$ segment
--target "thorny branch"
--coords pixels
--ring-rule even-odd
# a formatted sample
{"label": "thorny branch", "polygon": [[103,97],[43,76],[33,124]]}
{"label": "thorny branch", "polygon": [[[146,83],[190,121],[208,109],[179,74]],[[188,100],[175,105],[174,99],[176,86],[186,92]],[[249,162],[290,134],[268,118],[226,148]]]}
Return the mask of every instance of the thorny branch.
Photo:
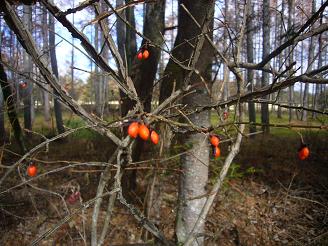
{"label": "thorny branch", "polygon": [[55,5],[46,0],[40,0],[44,5],[65,28],[71,33],[73,37],[80,40],[82,46],[94,60],[100,68],[112,75],[118,86],[123,92],[133,100],[137,100],[137,97],[135,89],[131,84],[126,84],[123,78],[117,74],[117,72],[112,69],[108,64],[103,57],[98,55],[98,53],[95,49],[90,43],[85,35],[78,30],[73,24],[68,21],[66,17],[60,9]]}

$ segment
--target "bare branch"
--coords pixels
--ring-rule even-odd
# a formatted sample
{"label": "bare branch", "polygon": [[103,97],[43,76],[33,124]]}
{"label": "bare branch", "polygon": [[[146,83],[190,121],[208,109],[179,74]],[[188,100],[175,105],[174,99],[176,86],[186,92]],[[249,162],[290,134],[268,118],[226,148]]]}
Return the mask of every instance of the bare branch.
{"label": "bare branch", "polygon": [[18,17],[16,13],[7,2],[0,7],[4,13],[4,17],[9,26],[10,26],[18,37],[20,42],[27,52],[32,58],[36,65],[39,67],[40,71],[44,78],[51,86],[60,97],[67,105],[71,110],[82,118],[91,125],[93,125],[93,128],[101,134],[109,137],[112,141],[118,145],[121,145],[121,140],[114,134],[108,129],[104,126],[102,122],[93,117],[84,110],[62,87],[55,76],[51,72],[48,68],[45,62],[36,47],[35,43],[30,34],[24,27],[24,26]]}
{"label": "bare branch", "polygon": [[[328,1],[326,1],[319,9],[314,15],[312,15],[310,19],[300,28],[298,32],[291,37],[291,38],[281,45],[275,50],[269,54],[266,58],[256,65],[259,67],[262,67],[267,64],[270,60],[278,55],[284,50],[288,47],[294,44],[297,40],[297,37],[303,32],[318,19],[320,15],[328,5]],[[313,34],[309,36],[312,36],[316,34]],[[324,31],[323,29],[320,33]],[[301,39],[297,41],[299,41],[303,40]],[[308,36],[304,37],[307,38]],[[326,28],[328,27],[323,27]]]}
{"label": "bare branch", "polygon": [[82,46],[87,52],[94,60],[100,68],[107,72],[111,74],[119,87],[123,92],[129,96],[132,100],[136,100],[137,98],[136,92],[131,91],[131,89],[127,88],[125,83],[124,78],[120,77],[107,63],[102,56],[98,55],[98,52],[94,48],[89,42],[86,36],[74,27],[70,21],[68,21],[66,17],[60,9],[55,5],[46,0],[40,0],[44,5],[54,16],[72,35],[75,39],[76,38],[80,40]]}
{"label": "bare branch", "polygon": [[63,15],[66,15],[73,14],[84,9],[89,6],[100,1],[101,0],[85,0],[84,2],[80,3],[77,7],[73,8],[71,8],[67,9],[64,13],[63,11]]}

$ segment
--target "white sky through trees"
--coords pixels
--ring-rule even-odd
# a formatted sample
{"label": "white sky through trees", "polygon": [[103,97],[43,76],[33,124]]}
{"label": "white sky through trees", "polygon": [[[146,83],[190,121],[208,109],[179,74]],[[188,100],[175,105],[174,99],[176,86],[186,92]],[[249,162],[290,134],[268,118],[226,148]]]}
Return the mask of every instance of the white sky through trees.
{"label": "white sky through trees", "polygon": [[[57,52],[59,72],[61,76],[68,74],[70,74],[71,64],[72,45],[56,35]],[[222,38],[222,34],[223,28],[218,26],[223,22],[224,5],[224,1],[216,1],[215,9],[214,38]],[[174,26],[177,25],[177,7],[178,1],[166,0],[166,27]],[[79,11],[75,15],[75,24],[79,30],[87,23],[94,18],[94,12],[92,8],[88,8],[88,10]],[[83,70],[91,71],[91,61],[82,53],[77,49],[74,50],[74,66]],[[136,27],[142,34],[143,22],[143,4],[137,4],[135,7]],[[261,60],[262,39],[257,33],[254,37],[255,41],[255,61],[258,62]],[[164,36],[166,43],[163,47],[171,49],[176,35],[176,29],[165,32]],[[72,42],[72,38],[69,32],[55,19],[56,27],[56,32],[70,42]],[[73,3],[78,4],[78,0],[73,1],[63,0],[55,0],[55,4],[61,8],[64,11],[69,8],[73,8]],[[88,37],[90,42],[93,43],[94,24],[90,24],[84,29],[83,33]],[[115,15],[112,15],[108,18],[109,22],[109,28],[113,28],[111,32],[115,41],[116,41],[116,32],[115,23],[116,19]],[[75,69],[74,73],[77,79],[87,80],[89,73],[83,72]],[[271,50],[273,50],[273,44],[275,36],[274,21],[275,16],[272,15],[271,40]],[[297,48],[295,53],[296,67],[299,67],[301,62],[300,52]],[[232,22],[236,19],[234,6],[230,6],[229,9]],[[262,2],[259,4],[255,4],[255,15],[259,14],[262,7]],[[80,45],[78,40],[74,40],[74,45],[78,48],[85,52],[83,48]],[[165,53],[163,53],[165,65],[169,58],[169,55]],[[110,56],[109,64],[115,68],[115,63]],[[137,34],[137,40],[138,48],[140,47],[141,39]],[[308,43],[306,40],[304,43],[305,54],[308,48]],[[305,68],[307,65],[307,56],[305,55],[303,63]],[[304,7],[305,1],[298,1],[299,6]],[[295,90],[299,90],[299,83],[295,83]],[[71,21],[73,16],[72,13],[66,17]],[[299,69],[296,74],[300,74],[302,69]],[[310,86],[310,93],[312,89],[312,86]],[[92,65],[94,70],[95,64]],[[111,3],[115,4],[115,0]],[[312,13],[308,13],[309,17]],[[233,78],[232,73],[230,78]],[[278,11],[280,8],[278,4]],[[305,19],[301,22],[304,23]],[[277,6],[271,6],[274,8]]]}

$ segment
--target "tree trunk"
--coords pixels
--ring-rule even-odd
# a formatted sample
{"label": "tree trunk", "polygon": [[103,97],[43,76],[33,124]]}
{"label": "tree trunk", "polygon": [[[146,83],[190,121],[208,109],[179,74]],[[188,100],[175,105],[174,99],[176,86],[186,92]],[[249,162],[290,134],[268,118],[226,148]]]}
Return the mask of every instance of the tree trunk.
{"label": "tree trunk", "polygon": [[[320,34],[318,38],[318,68],[321,68],[323,64],[322,54],[324,51],[323,52],[322,38],[322,34]],[[320,109],[320,99],[319,101],[320,89],[321,85],[317,84],[315,85],[314,100],[314,109],[316,110]],[[317,113],[315,112],[312,113],[312,118],[315,119],[317,115]],[[320,21],[320,25],[322,25],[323,21],[323,16],[321,16]],[[321,4],[323,4],[322,2],[321,0]]]}
{"label": "tree trunk", "polygon": [[[138,92],[137,84],[132,74],[133,69],[138,69],[138,67],[132,68],[132,66],[136,66],[134,64],[137,51],[136,42],[136,36],[134,32],[130,27],[126,27],[124,23],[120,19],[117,24],[118,36],[118,45],[119,51],[124,61],[126,62],[127,66],[128,73],[131,77],[137,91]],[[128,112],[134,106],[134,102],[129,99],[125,94],[120,91],[120,95],[123,102],[121,108],[121,117],[125,116]],[[123,12],[123,16],[130,24],[131,22],[132,27],[136,27],[135,26],[134,7]],[[147,18],[147,13],[145,13],[144,18],[145,23]],[[124,3],[118,0],[116,5]],[[144,31],[148,27],[144,24]],[[125,3],[129,3],[129,0],[126,0]],[[156,22],[154,21],[156,27]],[[161,1],[164,2],[166,1]]]}
{"label": "tree trunk", "polygon": [[[151,111],[151,103],[152,99],[153,85],[155,78],[160,57],[161,50],[152,46],[148,46],[148,50],[150,54],[149,59],[141,61],[136,60],[135,58],[131,75],[132,79],[135,83],[136,89],[140,98],[143,103],[145,113]],[[146,4],[146,13],[143,33],[147,37],[151,39],[154,44],[161,46],[163,42],[162,35],[164,31],[165,1],[159,1],[158,3]],[[146,47],[146,42],[147,41],[143,40],[141,45]]]}
{"label": "tree trunk", "polygon": [[[307,71],[311,71],[313,66],[314,56],[314,48],[315,50],[314,41],[315,37],[311,37],[310,39],[310,43],[308,53],[308,66]],[[309,88],[309,83],[305,83],[304,89],[303,102],[303,107],[307,107],[309,106],[308,104],[309,98],[308,100]],[[305,110],[303,110],[301,120],[303,121],[307,121],[307,111]],[[313,0],[312,3],[312,14],[314,14],[316,9],[315,4],[315,0]]]}
{"label": "tree trunk", "polygon": [[13,95],[14,95],[12,88],[10,84],[7,79],[7,76],[5,72],[4,67],[2,63],[1,54],[0,57],[0,82],[2,90],[4,101],[6,102],[6,106],[8,117],[13,129],[16,140],[18,143],[22,153],[26,153],[28,151],[27,150],[24,143],[23,137],[22,130],[20,126],[19,121],[16,110],[16,106]]}
{"label": "tree trunk", "polygon": [[[116,26],[117,40],[117,44],[120,55],[125,63],[126,60],[125,57],[125,52],[126,34],[126,27],[124,22],[119,18],[118,17]],[[124,0],[116,0],[116,7],[122,6],[124,4]],[[125,20],[125,11],[120,12],[122,13],[121,15]],[[122,114],[123,116],[123,113]]]}
{"label": "tree trunk", "polygon": [[[184,242],[189,234],[192,230],[204,205],[206,198],[195,198],[204,195],[206,192],[205,188],[208,181],[208,175],[209,157],[210,151],[207,138],[204,134],[198,133],[196,134],[192,134],[185,136],[182,142],[184,145],[192,144],[192,149],[181,158],[181,168],[184,174],[180,175],[179,186],[179,198],[176,225],[176,234],[178,242]],[[201,105],[205,105],[209,103],[209,96],[204,89],[203,91],[196,95],[189,96],[183,100],[183,103],[187,104],[191,107]],[[193,124],[206,127],[210,125],[210,113],[205,111],[204,112],[190,116],[189,118]],[[202,237],[194,241],[193,245],[203,245],[203,238]],[[200,227],[198,233],[204,232],[204,224]]]}
{"label": "tree trunk", "polygon": [[[43,49],[47,58],[47,61],[49,61],[49,47],[48,28],[48,19],[46,7],[43,7],[42,10],[42,23],[43,21],[42,28],[42,33],[43,45]],[[49,94],[47,90],[42,90],[43,96],[43,103],[44,117],[46,122],[50,122],[50,109]],[[45,88],[49,90],[49,86],[45,84]]]}
{"label": "tree trunk", "polygon": [[[71,84],[70,93],[72,97],[72,98],[76,100],[75,84],[75,79],[74,66],[75,52],[74,41],[75,41],[73,37],[72,38],[72,43],[71,60]],[[75,13],[73,13],[72,16],[72,24],[75,25]],[[73,9],[75,6],[75,0],[71,0]]]}
{"label": "tree trunk", "polygon": [[[302,41],[301,46],[301,71],[302,75],[304,71],[303,67],[304,67],[304,41]],[[300,83],[300,92],[299,105],[302,105],[303,103],[303,83]],[[300,114],[300,117],[298,117],[298,119],[301,118],[302,117]],[[298,115],[298,111],[297,114]]]}
{"label": "tree trunk", "polygon": [[[225,63],[223,66],[223,82],[222,80],[223,85],[223,100],[227,100],[229,96],[229,83],[230,71],[227,65]],[[222,98],[219,98],[220,101]]]}
{"label": "tree trunk", "polygon": [[[230,71],[226,63],[223,66],[223,99],[226,100],[228,99],[229,95],[229,79]],[[229,47],[228,49],[229,43],[229,37],[227,28],[225,28],[224,31],[224,51],[227,55],[229,52]],[[224,9],[225,17],[225,23],[229,24],[229,19],[230,21],[229,14],[229,0],[225,0],[225,11]]]}
{"label": "tree trunk", "polygon": [[[100,116],[101,112],[100,99],[100,81],[99,70],[98,66],[95,66],[94,78],[93,83],[94,81],[95,102],[95,110],[97,115]],[[99,51],[99,26],[97,23],[94,28],[95,28],[95,37],[94,41],[95,49],[98,53]]]}
{"label": "tree trunk", "polygon": [[[5,128],[4,115],[5,111],[4,100],[2,90],[0,92],[0,144],[1,146],[4,142],[6,137]],[[0,36],[0,55],[1,57],[2,49],[1,51],[2,45],[2,36]],[[2,33],[2,19],[0,19],[0,33]],[[12,43],[10,43],[10,50],[12,46]]]}
{"label": "tree trunk", "polygon": [[[130,28],[126,28],[126,37],[125,41],[126,53],[128,69],[128,72],[130,75],[132,71],[131,71],[133,63],[134,60],[137,52],[136,35],[135,31]],[[135,27],[135,22],[134,7],[132,4],[132,7],[127,8],[126,11],[126,18],[129,23],[134,27]],[[146,10],[146,14],[144,17],[144,24],[145,26],[150,25],[154,23],[155,25],[153,26],[157,26],[157,20],[153,20],[153,23],[149,23],[149,20],[147,20],[147,12]],[[133,0],[125,0],[126,4],[127,4]],[[144,27],[144,35],[146,35],[145,32],[146,27],[145,29]],[[158,10],[162,12],[162,8]],[[147,3],[146,8],[149,6]],[[166,1],[162,1],[162,3],[165,2]],[[157,7],[161,7],[159,6],[157,5]],[[150,5],[153,6],[155,5]]]}
{"label": "tree trunk", "polygon": [[[181,157],[181,167],[184,173],[180,175],[179,188],[179,201],[176,225],[176,235],[179,243],[184,242],[191,231],[205,202],[206,198],[201,198],[191,199],[205,194],[205,187],[208,181],[209,147],[207,137],[202,134],[199,133],[195,134],[185,134],[181,140],[182,145],[188,146],[192,146],[192,149]],[[172,55],[186,65],[189,63],[191,59],[196,59],[195,67],[206,80],[210,82],[210,68],[213,56],[213,51],[209,43],[205,41],[202,47],[200,47],[200,55],[198,60],[194,56],[194,47],[198,43],[193,38],[200,34],[200,30],[181,6],[183,3],[194,18],[201,24],[206,23],[212,25],[214,6],[214,1],[203,0],[199,1],[193,1],[179,0],[178,27],[178,31]],[[165,70],[165,77],[161,85],[160,96],[160,102],[164,101],[171,94],[174,81],[177,89],[182,88],[185,84],[185,79],[189,77],[187,72],[170,60]],[[190,79],[190,83],[197,86],[197,93],[185,96],[182,103],[192,108],[198,105],[205,105],[209,103],[210,98],[200,79],[197,75],[193,74]],[[198,114],[194,114],[188,117],[196,125],[207,127],[210,123],[210,116],[209,112],[203,112]],[[203,237],[194,240],[192,245],[203,245]],[[196,232],[201,234],[204,230],[204,222]],[[190,45],[184,40],[192,40]]]}
{"label": "tree trunk", "polygon": [[[99,117],[103,116],[106,103],[106,97],[108,89],[108,77],[105,73],[101,73],[103,74],[99,75],[99,71],[97,66],[95,70],[96,75],[94,80],[95,96],[95,105],[96,113]],[[108,61],[109,57],[109,49],[107,45],[104,45],[105,41],[105,39],[104,35],[99,33],[99,25],[95,25],[95,47],[98,52],[101,52],[102,57],[107,61]],[[100,8],[99,8],[101,12],[102,13],[107,11],[107,5],[102,1],[100,1]],[[108,22],[107,18],[101,21],[104,22],[106,26],[108,26]],[[102,50],[100,51],[99,50],[99,44],[101,45],[100,49]]]}
{"label": "tree trunk", "polygon": [[[24,127],[27,129],[32,130],[32,124],[34,112],[33,97],[32,93],[33,91],[33,84],[28,78],[27,80],[27,87],[22,91],[24,106]],[[33,7],[24,5],[23,10],[23,20],[29,31],[32,32],[32,8]],[[32,77],[32,73],[33,65],[30,58],[28,54],[24,51],[23,54],[23,59],[24,73],[29,75],[29,77]]]}
{"label": "tree trunk", "polygon": [[[20,99],[20,95],[19,90],[20,92],[19,84],[16,73],[14,71],[10,71],[9,74],[10,74],[10,78],[12,81],[14,90],[16,91],[16,99],[15,104],[16,102],[16,107],[19,108],[21,97]],[[15,54],[15,48],[18,54],[19,50],[20,48],[18,40],[17,40],[15,35],[10,35],[10,42],[12,45],[10,48],[10,55],[12,58]],[[19,64],[13,64],[15,62],[11,63],[14,66]],[[18,61],[16,62],[18,63]]]}
{"label": "tree trunk", "polygon": [[[127,70],[131,72],[131,67],[129,67],[129,60],[127,56],[127,52],[126,50],[130,48],[126,46],[128,37],[127,36],[127,27],[125,23],[118,17],[116,26],[117,34],[117,40],[118,50],[123,60],[124,64],[128,64]],[[122,189],[124,197],[131,201],[133,196],[130,192],[135,191],[136,187],[136,169],[131,171],[124,171],[122,178]],[[121,90],[120,92],[121,105],[120,110],[121,116],[124,117],[132,106],[132,102]],[[125,4],[125,0],[116,0],[116,8]],[[120,13],[124,20],[127,20],[126,16],[126,12],[125,10]],[[131,10],[130,12],[130,18],[132,15]]]}
{"label": "tree trunk", "polygon": [[[96,66],[96,74],[94,82],[95,84],[96,113],[99,117],[103,117],[106,104],[106,98],[108,94],[108,77],[105,72],[100,75],[102,76],[97,76],[98,72],[98,68]],[[99,30],[99,26],[95,26],[95,48],[100,52],[102,57],[107,61],[108,61],[109,57],[109,49],[107,45],[103,45],[105,44],[105,37],[102,33],[100,36]],[[107,5],[102,1],[100,1],[99,5],[97,5],[96,9],[97,7],[96,13],[101,12],[99,13],[103,13],[107,11]],[[105,19],[100,22],[108,27],[108,21],[109,20]],[[99,45],[101,46],[99,51]]]}
{"label": "tree trunk", "polygon": [[[151,112],[151,106],[153,87],[159,61],[161,49],[151,46],[147,46],[147,50],[149,51],[150,55],[147,60],[137,60],[136,57],[135,35],[129,34],[129,31],[126,31],[126,43],[125,50],[128,65],[132,63],[132,68],[127,68],[130,72],[131,78],[134,83],[139,98],[143,104],[145,112]],[[159,1],[155,3],[146,3],[146,10],[144,18],[144,27],[143,34],[151,40],[155,44],[161,46],[163,42],[162,37],[164,31],[165,1]],[[136,170],[132,170],[124,175],[122,181],[123,190],[127,192],[136,190]],[[144,141],[137,139],[133,151],[132,158],[134,162],[139,161],[144,145]],[[121,97],[123,101],[121,112],[122,116],[125,116],[128,112],[134,106],[134,102],[121,93]],[[134,16],[131,9],[127,16],[127,20],[134,24]],[[124,29],[118,24],[118,28],[121,27],[118,31],[119,36],[124,34]],[[146,48],[146,40],[143,40],[141,46]],[[118,47],[122,49],[122,44],[119,43]]]}
{"label": "tree trunk", "polygon": [[[278,12],[276,16],[277,22],[278,23],[279,23],[279,40],[278,45],[280,46],[282,43],[282,37],[284,33],[284,24],[283,19],[285,8],[285,3],[286,2],[282,1],[281,5],[281,9],[282,17]],[[278,57],[278,65],[279,70],[281,69],[283,62],[283,52],[281,52]],[[282,117],[282,110],[280,106],[278,106],[277,113],[277,118],[281,119]],[[278,94],[280,95],[278,99],[277,100],[278,104],[280,102],[280,98],[282,98],[284,93],[284,90],[280,90],[282,91]],[[278,7],[278,3],[277,1],[277,5]],[[279,19],[279,22],[278,21]]]}
{"label": "tree trunk", "polygon": [[[100,76],[99,73],[97,66],[95,70],[96,75],[94,80],[95,98],[95,105],[96,113],[99,117],[103,116],[106,103],[106,98],[108,87],[108,77],[105,72],[104,74],[103,72]],[[109,58],[109,49],[107,45],[104,45],[105,41],[105,39],[104,35],[100,35],[99,31],[99,27],[97,24],[95,27],[95,47],[97,51],[101,53],[102,56],[107,62]],[[102,13],[106,11],[107,11],[107,5],[102,1],[100,1],[99,9]],[[107,27],[108,25],[108,21],[109,20],[105,19],[101,21],[104,22]],[[101,47],[99,51],[99,43]]]}
{"label": "tree trunk", "polygon": [[[53,73],[57,79],[59,78],[57,60],[56,52],[55,39],[55,29],[54,18],[50,13],[49,18],[49,36],[50,54],[50,58],[52,70]],[[62,115],[62,111],[60,102],[54,96],[54,107],[56,122],[57,129],[58,133],[63,133],[65,130],[63,123]]]}
{"label": "tree trunk", "polygon": [[[254,13],[254,7],[250,0],[249,2],[250,6],[246,9],[248,10],[247,16],[246,29],[247,49],[247,62],[252,63],[254,63],[254,57],[253,52],[254,48],[253,41],[253,35],[254,27],[253,23]],[[255,123],[256,121],[256,117],[255,106],[254,102],[249,102],[248,105],[248,109],[249,119],[250,123]],[[248,90],[252,92],[254,89],[254,74],[253,70],[247,70],[247,76]],[[256,132],[256,126],[251,124],[249,130],[251,134],[252,133]]]}
{"label": "tree trunk", "polygon": [[[263,50],[262,57],[263,59],[270,54],[270,1],[268,0],[263,0],[263,7],[262,11],[263,17]],[[269,115],[268,104],[266,103],[262,103],[261,106],[261,118],[262,128],[264,132],[268,133],[269,131]],[[269,84],[269,74],[265,72],[262,72],[262,76],[261,85],[263,87]],[[262,98],[265,100],[268,100],[269,98],[270,97],[266,96]]]}
{"label": "tree trunk", "polygon": [[[295,5],[295,1],[293,0],[288,0],[288,29],[289,33],[293,33],[294,27],[294,17]],[[294,104],[294,87],[292,84],[288,89],[288,98],[289,106],[293,106]],[[289,46],[288,49],[288,54],[289,54],[287,66],[288,64],[288,66],[293,63],[294,56],[293,55],[293,46]],[[290,107],[289,109],[289,120],[290,122],[293,118],[293,111]],[[293,69],[291,69],[289,73],[290,76],[293,72]],[[287,35],[287,39],[288,39],[290,35]]]}
{"label": "tree trunk", "polygon": [[[101,77],[101,82],[100,86],[101,90],[101,95],[100,93],[101,98],[100,103],[101,101],[101,115],[103,115],[105,110],[107,98],[108,96],[108,85],[109,77],[106,72],[105,74],[104,71]],[[106,61],[109,61],[109,48],[106,44],[103,48],[102,56],[104,57]],[[100,8],[102,12],[104,12],[108,11],[108,9],[107,5],[103,2],[101,0],[100,4]],[[101,35],[100,40],[101,44],[105,43],[105,39],[104,35]],[[109,25],[108,20],[106,17],[104,20],[101,20],[106,23],[107,27]]]}
{"label": "tree trunk", "polygon": [[5,129],[4,118],[5,109],[4,111],[4,105],[3,94],[1,90],[0,92],[0,144],[1,146],[4,142],[6,137]]}

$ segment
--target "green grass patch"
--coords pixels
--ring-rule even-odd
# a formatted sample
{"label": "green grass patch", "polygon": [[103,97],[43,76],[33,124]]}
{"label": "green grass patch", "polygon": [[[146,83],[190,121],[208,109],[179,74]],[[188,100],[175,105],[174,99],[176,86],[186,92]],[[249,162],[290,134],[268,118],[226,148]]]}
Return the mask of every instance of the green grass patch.
{"label": "green grass patch", "polygon": [[[297,132],[304,132],[308,129],[296,128],[288,128],[289,124],[293,125],[294,124],[310,126],[319,126],[328,124],[328,116],[324,115],[318,115],[315,119],[308,117],[308,120],[306,122],[295,119],[290,123],[288,113],[284,112],[281,118],[278,118],[276,112],[271,112],[269,118],[271,124],[286,125],[286,127],[278,127],[270,126],[270,134],[278,136],[298,136]],[[220,125],[220,121],[219,117],[216,112],[212,111],[211,118],[211,123],[214,127]],[[229,133],[233,135],[237,132],[234,126],[227,126],[226,129]],[[229,116],[225,123],[233,122],[234,118],[234,111],[230,111]],[[259,123],[261,122],[261,114],[257,111],[256,118],[256,122]],[[215,130],[215,134],[225,134],[220,127],[219,129]],[[245,112],[244,119],[245,123],[249,121],[248,114],[249,113]],[[322,130],[313,128],[312,131],[325,132]],[[258,132],[261,130],[261,126],[256,126]],[[246,126],[246,133],[249,132],[249,126]],[[310,116],[312,115],[310,114],[307,115]]]}

